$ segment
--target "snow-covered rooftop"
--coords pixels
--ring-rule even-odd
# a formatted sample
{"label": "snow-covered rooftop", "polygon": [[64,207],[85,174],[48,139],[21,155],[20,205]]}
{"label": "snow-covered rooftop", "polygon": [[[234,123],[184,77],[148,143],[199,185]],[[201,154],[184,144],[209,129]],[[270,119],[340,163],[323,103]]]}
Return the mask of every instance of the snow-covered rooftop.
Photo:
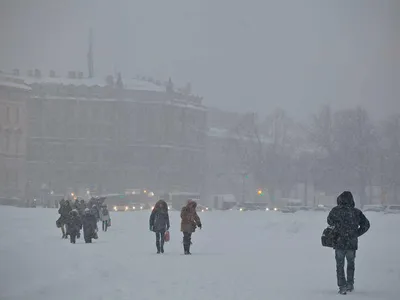
{"label": "snow-covered rooftop", "polygon": [[[38,84],[57,84],[61,85],[86,86],[90,87],[93,86],[105,87],[107,84],[105,78],[73,78],[51,77],[45,77],[23,76],[13,76],[16,78],[23,80],[27,85]],[[125,89],[132,90],[140,90],[161,92],[165,92],[165,87],[154,83],[142,80],[136,79],[123,78],[123,84]]]}
{"label": "snow-covered rooftop", "polygon": [[32,89],[27,85],[22,82],[24,81],[16,80],[13,78],[6,76],[0,74],[0,86],[7,87],[9,87],[24,90],[28,91]]}

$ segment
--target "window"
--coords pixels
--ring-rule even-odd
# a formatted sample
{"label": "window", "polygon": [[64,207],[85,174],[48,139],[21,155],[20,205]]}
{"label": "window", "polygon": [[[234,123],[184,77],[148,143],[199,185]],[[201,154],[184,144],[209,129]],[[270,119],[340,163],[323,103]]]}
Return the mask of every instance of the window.
{"label": "window", "polygon": [[6,116],[7,124],[10,123],[10,107],[7,106],[6,112]]}
{"label": "window", "polygon": [[9,151],[10,143],[10,138],[9,133],[6,133],[6,137],[5,135],[6,141],[6,149],[5,151],[8,155]]}

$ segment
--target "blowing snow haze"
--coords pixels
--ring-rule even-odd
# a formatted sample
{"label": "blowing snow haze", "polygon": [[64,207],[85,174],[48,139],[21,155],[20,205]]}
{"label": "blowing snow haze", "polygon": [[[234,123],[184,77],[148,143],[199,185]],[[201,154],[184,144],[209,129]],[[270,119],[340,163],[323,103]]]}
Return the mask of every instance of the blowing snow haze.
{"label": "blowing snow haze", "polygon": [[137,75],[150,76],[164,80],[171,76],[181,86],[190,80],[194,90],[205,98],[205,104],[235,111],[250,111],[267,112],[279,106],[288,111],[292,115],[302,118],[317,110],[322,105],[328,103],[335,108],[346,108],[361,104],[369,110],[372,116],[382,118],[387,114],[400,111],[399,99],[400,59],[400,2],[395,0],[323,1],[310,0],[298,1],[259,1],[205,0],[201,1],[165,0],[140,1],[136,0],[109,1],[103,0],[82,0],[59,1],[50,0],[20,1],[2,0],[0,4],[0,65],[3,70],[18,68],[22,70],[38,68],[44,70],[54,69],[59,75],[73,69],[86,71],[87,38],[90,27],[94,32],[94,55],[96,76],[104,77],[109,74],[119,72],[125,77],[132,77]]}

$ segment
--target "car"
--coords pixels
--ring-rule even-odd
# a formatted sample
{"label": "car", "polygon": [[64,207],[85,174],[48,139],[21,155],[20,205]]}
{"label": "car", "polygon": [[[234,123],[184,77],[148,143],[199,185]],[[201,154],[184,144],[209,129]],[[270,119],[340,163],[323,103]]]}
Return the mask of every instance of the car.
{"label": "car", "polygon": [[311,206],[300,206],[296,209],[299,211],[309,211],[313,210],[313,207]]}
{"label": "car", "polygon": [[125,211],[130,211],[133,209],[130,206],[126,205],[114,205],[113,207],[113,211],[118,212],[123,212],[121,211],[127,212]]}
{"label": "car", "polygon": [[383,212],[385,210],[385,206],[381,205],[364,205],[363,207],[363,211],[366,212]]}
{"label": "car", "polygon": [[211,211],[211,209],[209,207],[201,205],[202,204],[197,204],[196,211],[199,212],[204,212]]}
{"label": "car", "polygon": [[328,207],[325,205],[320,204],[313,208],[314,211],[320,211],[325,212],[330,210],[329,207]]}
{"label": "car", "polygon": [[297,208],[292,206],[286,206],[281,209],[279,210],[283,213],[295,213],[297,210]]}
{"label": "car", "polygon": [[400,205],[388,205],[385,210],[384,213],[387,214],[400,214]]}

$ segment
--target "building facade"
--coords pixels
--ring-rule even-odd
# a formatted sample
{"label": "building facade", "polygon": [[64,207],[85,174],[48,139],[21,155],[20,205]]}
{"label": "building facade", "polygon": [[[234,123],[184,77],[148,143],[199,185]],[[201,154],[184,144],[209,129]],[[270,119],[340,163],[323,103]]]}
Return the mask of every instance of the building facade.
{"label": "building facade", "polygon": [[199,97],[174,91],[173,87],[135,79],[122,82],[121,77],[116,81],[110,76],[104,81],[84,78],[81,74],[69,73],[67,78],[57,78],[53,72],[46,78],[42,77],[39,71],[21,79],[31,88],[26,106],[26,120],[28,129],[26,133],[26,177],[32,198],[39,194],[41,189],[45,188],[59,194],[72,189],[77,192],[84,189],[94,189],[101,193],[106,192],[118,192],[131,188],[147,188],[156,191],[184,190],[200,192],[203,187],[204,169],[206,154],[205,150],[206,126],[206,110]]}
{"label": "building facade", "polygon": [[30,92],[30,88],[21,81],[0,74],[0,198],[8,199],[13,198],[24,199],[27,187],[26,172],[26,148],[27,126],[26,119],[27,114],[26,105]]}

